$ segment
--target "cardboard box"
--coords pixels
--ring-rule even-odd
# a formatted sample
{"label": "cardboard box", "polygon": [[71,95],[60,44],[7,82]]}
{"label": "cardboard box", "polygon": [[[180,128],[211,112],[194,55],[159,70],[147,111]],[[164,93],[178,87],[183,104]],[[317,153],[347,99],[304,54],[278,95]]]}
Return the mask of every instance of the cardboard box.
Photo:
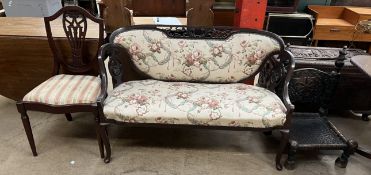
{"label": "cardboard box", "polygon": [[53,14],[63,7],[60,0],[2,0],[5,11],[5,14],[9,17],[44,17],[53,15]]}

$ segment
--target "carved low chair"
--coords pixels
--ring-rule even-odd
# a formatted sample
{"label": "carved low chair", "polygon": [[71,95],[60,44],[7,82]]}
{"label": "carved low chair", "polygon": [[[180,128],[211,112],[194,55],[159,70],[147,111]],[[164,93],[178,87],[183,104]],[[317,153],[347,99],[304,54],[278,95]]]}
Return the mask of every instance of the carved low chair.
{"label": "carved low chair", "polygon": [[333,71],[329,72],[325,72],[314,68],[303,68],[295,70],[289,85],[289,93],[290,99],[296,108],[292,119],[288,158],[285,164],[287,169],[294,169],[296,165],[295,162],[295,156],[297,151],[311,150],[343,150],[343,154],[336,160],[337,167],[346,168],[349,156],[355,151],[358,146],[357,142],[351,140],[347,140],[327,118],[328,113],[328,109],[333,97],[340,79],[340,71],[344,64],[345,56],[345,52],[343,49],[335,63]]}
{"label": "carved low chair", "polygon": [[[71,113],[80,112],[91,112],[94,116],[98,116],[97,97],[104,93],[101,89],[105,84],[100,80],[107,75],[98,71],[97,52],[93,50],[93,53],[88,54],[85,45],[88,40],[97,44],[96,51],[103,44],[103,20],[94,17],[87,11],[77,6],[68,6],[63,8],[50,17],[44,18],[49,45],[54,57],[54,65],[52,73],[52,77],[47,80],[26,94],[23,99],[17,102],[17,107],[21,117],[33,155],[37,156],[34,140],[27,111],[38,111],[56,114],[65,114],[68,121],[72,120]],[[57,38],[53,37],[53,33],[60,33],[52,29],[51,23],[55,20],[63,22],[63,29],[66,39]],[[99,32],[98,39],[87,39],[88,25],[89,20],[89,24],[98,23],[95,26]],[[97,134],[102,158],[103,156],[103,149],[98,132]],[[67,48],[71,53],[71,57],[67,58],[64,56]],[[94,26],[89,27],[94,29]],[[94,119],[97,117],[91,117]]]}
{"label": "carved low chair", "polygon": [[[275,34],[263,31],[217,27],[211,28],[197,28],[182,26],[133,26],[116,30],[112,35],[109,42],[102,47],[98,60],[102,72],[105,72],[104,59],[109,57],[109,68],[112,78],[114,89],[106,99],[99,99],[100,115],[100,123],[99,128],[105,147],[106,153],[104,161],[108,163],[111,158],[111,150],[106,130],[107,125],[111,123],[121,124],[125,126],[184,127],[211,129],[240,130],[256,130],[261,131],[278,130],[283,134],[276,156],[276,169],[283,169],[280,162],[282,153],[288,142],[290,119],[293,108],[288,97],[288,84],[294,65],[293,59],[290,53],[285,51],[283,41]],[[241,82],[246,79],[254,78],[257,73],[260,73],[261,80],[258,86],[247,85]],[[283,100],[274,93],[279,84],[284,84]]]}

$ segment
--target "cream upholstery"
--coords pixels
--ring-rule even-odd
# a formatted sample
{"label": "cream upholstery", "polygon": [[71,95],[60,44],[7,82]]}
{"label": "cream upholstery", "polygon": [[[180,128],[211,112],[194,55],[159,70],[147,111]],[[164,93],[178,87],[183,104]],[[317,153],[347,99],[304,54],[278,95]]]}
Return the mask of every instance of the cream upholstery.
{"label": "cream upholstery", "polygon": [[263,88],[240,83],[228,84],[205,84],[181,82],[166,82],[155,80],[143,80],[139,81],[132,81],[124,83],[115,88],[109,95],[105,101],[104,106],[104,113],[107,118],[119,121],[133,123],[159,123],[174,124],[197,125],[224,126],[249,127],[258,128],[265,128],[284,125],[286,117],[286,108],[278,97],[273,93]]}
{"label": "cream upholstery", "polygon": [[119,44],[128,50],[132,57],[134,65],[141,71],[149,75],[154,79],[165,80],[192,81],[217,82],[237,82],[246,78],[255,73],[267,55],[280,50],[280,46],[278,42],[270,37],[259,34],[249,33],[241,33],[235,34],[225,40],[207,39],[177,39],[167,37],[163,32],[155,30],[130,30],[120,33],[115,37],[114,42]]}

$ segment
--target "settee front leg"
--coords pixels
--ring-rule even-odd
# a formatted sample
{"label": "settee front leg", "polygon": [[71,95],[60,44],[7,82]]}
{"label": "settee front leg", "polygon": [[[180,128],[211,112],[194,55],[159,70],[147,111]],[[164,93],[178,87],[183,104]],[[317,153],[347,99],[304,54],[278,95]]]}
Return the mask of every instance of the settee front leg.
{"label": "settee front leg", "polygon": [[289,131],[288,129],[286,130],[280,130],[281,136],[280,145],[278,151],[276,155],[276,160],[275,158],[276,164],[276,169],[280,171],[280,170],[284,169],[283,168],[281,161],[282,155],[284,151],[287,146],[289,139]]}
{"label": "settee front leg", "polygon": [[108,137],[107,124],[101,123],[99,126],[99,130],[101,138],[103,142],[106,152],[104,159],[105,164],[106,163],[109,163],[111,160],[111,149],[109,139]]}
{"label": "settee front leg", "polygon": [[95,123],[95,127],[97,139],[100,153],[100,157],[103,159],[105,157],[104,154],[104,147],[102,138],[100,132],[100,118],[98,112],[93,114],[96,116],[95,117],[94,119]]}

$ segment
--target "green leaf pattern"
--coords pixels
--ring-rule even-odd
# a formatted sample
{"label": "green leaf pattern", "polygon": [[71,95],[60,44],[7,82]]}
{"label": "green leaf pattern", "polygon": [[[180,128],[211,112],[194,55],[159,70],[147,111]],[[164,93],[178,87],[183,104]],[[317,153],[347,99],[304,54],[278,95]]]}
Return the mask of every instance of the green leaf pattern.
{"label": "green leaf pattern", "polygon": [[209,84],[178,82],[167,82],[156,80],[141,80],[126,82],[117,87],[110,93],[105,102],[104,107],[105,117],[125,122],[150,123],[182,124],[197,125],[226,126],[265,128],[284,125],[286,117],[286,109],[280,99],[272,92],[263,88],[240,83],[226,84]]}
{"label": "green leaf pattern", "polygon": [[246,78],[253,74],[260,66],[267,55],[280,49],[278,42],[266,36],[250,33],[238,33],[225,40],[183,39],[168,38],[165,34],[160,31],[154,30],[131,30],[123,32],[116,36],[114,42],[120,44],[129,50],[135,65],[140,70],[153,78],[161,80],[193,81],[216,82],[228,83],[233,82],[237,82]]}

